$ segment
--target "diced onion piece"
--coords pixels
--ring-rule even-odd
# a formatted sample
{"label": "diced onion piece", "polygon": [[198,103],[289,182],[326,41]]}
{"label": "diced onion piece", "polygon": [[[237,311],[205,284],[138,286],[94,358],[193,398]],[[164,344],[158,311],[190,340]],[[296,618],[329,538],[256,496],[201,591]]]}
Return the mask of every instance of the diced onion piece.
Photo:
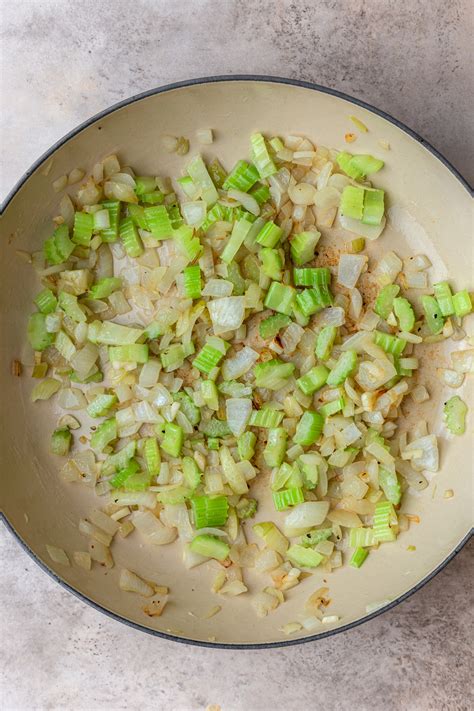
{"label": "diced onion piece", "polygon": [[359,278],[367,262],[367,257],[353,254],[342,254],[339,260],[337,282],[349,289],[353,289],[356,285]]}
{"label": "diced onion piece", "polygon": [[437,440],[436,435],[432,434],[420,438],[413,441],[406,446],[403,453],[416,453],[410,460],[413,468],[420,471],[425,470],[436,473],[439,467],[439,458]]}
{"label": "diced onion piece", "polygon": [[235,200],[241,204],[247,211],[256,216],[260,215],[260,208],[256,200],[250,194],[234,189],[229,189],[228,194],[229,198]]}
{"label": "diced onion piece", "polygon": [[226,416],[229,427],[234,435],[234,436],[238,437],[244,432],[252,410],[252,402],[250,398],[228,398],[226,401]]}
{"label": "diced onion piece", "polygon": [[131,519],[135,527],[149,543],[156,545],[162,545],[170,543],[175,540],[177,533],[175,528],[169,528],[163,525],[161,521],[149,511],[133,511]]}
{"label": "diced onion piece", "polygon": [[302,503],[294,506],[289,514],[285,517],[284,529],[285,535],[290,536],[298,535],[305,532],[309,528],[320,525],[324,520],[329,510],[329,502],[315,502],[311,501]]}
{"label": "diced onion piece", "polygon": [[292,202],[296,205],[309,205],[313,204],[316,194],[316,188],[312,185],[303,182],[295,185],[290,185],[288,188],[288,196]]}
{"label": "diced onion piece", "polygon": [[386,222],[385,215],[382,219],[379,225],[372,225],[364,224],[359,220],[345,216],[339,212],[339,219],[342,227],[347,230],[367,239],[374,240],[380,236],[384,229]]}
{"label": "diced onion piece", "polygon": [[392,252],[387,252],[379,262],[374,272],[375,277],[380,286],[384,286],[393,283],[403,267],[402,262],[396,254]]}
{"label": "diced onion piece", "polygon": [[70,562],[68,557],[65,551],[61,548],[47,544],[46,547],[49,557],[55,562],[66,566],[70,566]]}
{"label": "diced onion piece", "polygon": [[138,594],[144,597],[149,597],[153,596],[155,592],[152,586],[145,582],[144,580],[134,573],[127,569],[122,569],[120,575],[119,582],[119,586],[121,590]]}
{"label": "diced onion piece", "polygon": [[242,325],[244,318],[244,312],[245,306],[244,301],[244,297],[227,297],[208,302],[207,306],[213,325],[215,335],[238,329]]}

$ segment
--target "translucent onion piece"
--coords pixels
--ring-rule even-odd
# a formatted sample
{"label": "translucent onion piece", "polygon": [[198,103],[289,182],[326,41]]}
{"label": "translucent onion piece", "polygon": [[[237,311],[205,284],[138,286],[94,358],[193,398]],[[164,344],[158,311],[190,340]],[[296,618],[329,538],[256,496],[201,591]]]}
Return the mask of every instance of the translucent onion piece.
{"label": "translucent onion piece", "polygon": [[157,545],[162,545],[170,543],[176,539],[177,533],[176,528],[169,528],[162,523],[158,518],[148,511],[134,511],[131,516],[132,523],[142,536],[150,543]]}
{"label": "translucent onion piece", "polygon": [[349,289],[353,289],[356,285],[359,278],[368,260],[366,256],[351,254],[342,254],[339,260],[337,282]]}
{"label": "translucent onion piece", "polygon": [[245,308],[244,297],[227,297],[208,302],[207,306],[213,325],[215,336],[225,332],[235,330],[240,327],[244,319]]}
{"label": "translucent onion piece", "polygon": [[226,401],[226,416],[229,427],[234,435],[238,437],[244,432],[252,410],[252,402],[250,398],[228,398]]}
{"label": "translucent onion piece", "polygon": [[378,238],[383,232],[386,222],[385,216],[382,219],[380,225],[364,225],[361,221],[342,215],[339,211],[339,219],[342,227],[347,230],[367,239],[374,240]]}

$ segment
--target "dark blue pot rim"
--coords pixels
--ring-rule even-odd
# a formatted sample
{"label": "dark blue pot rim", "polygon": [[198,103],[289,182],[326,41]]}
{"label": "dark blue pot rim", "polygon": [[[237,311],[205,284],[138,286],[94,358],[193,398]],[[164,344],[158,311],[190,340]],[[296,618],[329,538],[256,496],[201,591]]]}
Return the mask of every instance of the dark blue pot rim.
{"label": "dark blue pot rim", "polygon": [[[309,82],[272,76],[258,75],[240,75],[236,74],[198,78],[169,84],[140,93],[120,102],[88,119],[63,137],[35,161],[19,180],[1,205],[0,214],[2,214],[16,194],[36,169],[58,149],[83,130],[102,118],[107,116],[115,111],[145,98],[177,89],[201,84],[234,81],[270,82],[295,86],[314,90],[340,98],[377,114],[402,130],[423,146],[445,165],[472,196],[473,190],[461,174],[442,154],[415,132],[401,122],[385,112],[361,100],[352,97],[340,91]],[[461,550],[473,534],[472,529],[442,563],[410,590],[381,608],[349,624],[300,639],[293,639],[257,644],[232,644],[194,640],[148,628],[125,618],[98,604],[64,581],[41,560],[26,543],[2,513],[1,518],[9,530],[27,553],[39,566],[46,573],[63,587],[88,605],[112,618],[133,628],[164,639],[201,647],[224,649],[265,649],[291,646],[319,640],[350,630],[393,608],[419,590],[444,568]]]}

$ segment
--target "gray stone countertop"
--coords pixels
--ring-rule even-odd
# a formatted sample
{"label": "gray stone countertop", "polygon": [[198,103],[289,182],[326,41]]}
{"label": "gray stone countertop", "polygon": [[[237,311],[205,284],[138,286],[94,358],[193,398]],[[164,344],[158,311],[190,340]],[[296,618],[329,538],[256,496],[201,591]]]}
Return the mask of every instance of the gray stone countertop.
{"label": "gray stone countertop", "polygon": [[[474,174],[470,136],[472,109],[472,8],[468,0],[403,0],[397,3],[390,0],[182,0],[178,3],[161,0],[0,0],[1,86],[0,138],[3,146],[0,191],[2,199],[28,166],[59,137],[93,114],[130,95],[173,81],[215,74],[252,73],[295,77],[334,87],[372,103],[405,122],[438,148],[472,183]],[[94,711],[136,708],[163,711],[204,711],[209,704],[220,704],[222,711],[391,710],[465,710],[472,708],[470,662],[470,588],[474,546],[467,546],[431,583],[397,608],[351,631],[316,643],[265,651],[221,651],[181,645],[144,635],[100,614],[59,587],[36,566],[1,525],[0,706],[3,711],[43,710]]]}

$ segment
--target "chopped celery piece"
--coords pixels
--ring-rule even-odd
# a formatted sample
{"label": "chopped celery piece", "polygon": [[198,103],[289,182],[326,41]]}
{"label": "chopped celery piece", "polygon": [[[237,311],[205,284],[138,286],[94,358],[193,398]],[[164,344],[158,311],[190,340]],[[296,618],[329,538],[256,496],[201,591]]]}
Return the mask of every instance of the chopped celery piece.
{"label": "chopped celery piece", "polygon": [[123,487],[127,479],[138,472],[140,467],[136,459],[131,458],[128,462],[125,463],[123,467],[119,466],[118,470],[112,478],[110,482],[113,488],[119,488]]}
{"label": "chopped celery piece", "polygon": [[[294,467],[284,461],[279,467],[272,472],[271,483],[271,487],[273,491],[277,491],[282,488],[286,486],[291,486],[290,481],[294,473]],[[297,482],[298,486],[302,484],[302,480]]]}
{"label": "chopped celery piece", "polygon": [[276,246],[280,240],[283,234],[283,230],[273,222],[270,221],[265,224],[257,235],[256,242],[264,247],[268,247],[272,248]]}
{"label": "chopped celery piece", "polygon": [[354,552],[348,564],[356,568],[360,568],[362,564],[363,564],[369,553],[367,549],[359,547]]}
{"label": "chopped celery piece", "polygon": [[233,260],[236,254],[242,245],[251,227],[251,222],[244,218],[243,218],[234,223],[233,230],[221,255],[221,259],[228,264]]}
{"label": "chopped celery piece", "polygon": [[310,316],[332,304],[332,296],[327,285],[321,285],[306,289],[296,294],[296,302],[302,312],[306,316]]}
{"label": "chopped celery piece", "polygon": [[231,431],[226,421],[215,419],[217,418],[212,418],[203,425],[200,426],[200,428],[207,437],[212,438],[225,437],[231,435]]}
{"label": "chopped celery piece", "polygon": [[218,193],[201,156],[199,155],[191,160],[187,167],[188,174],[200,189],[202,199],[211,207],[218,199]]}
{"label": "chopped celery piece", "polygon": [[219,363],[226,353],[222,349],[216,348],[210,339],[204,346],[193,361],[193,366],[205,374],[209,374]]}
{"label": "chopped celery piece", "polygon": [[337,334],[337,328],[334,326],[326,326],[318,334],[316,343],[315,352],[317,358],[324,361],[329,359]]}
{"label": "chopped celery piece", "polygon": [[376,299],[374,309],[375,313],[385,320],[388,318],[393,308],[393,303],[400,290],[399,286],[395,284],[388,284],[381,289]]}
{"label": "chopped celery piece", "polygon": [[356,254],[362,252],[365,248],[365,238],[361,237],[360,237],[351,241],[351,249],[352,253]]}
{"label": "chopped celery piece", "polygon": [[32,314],[29,318],[27,330],[27,337],[32,348],[36,351],[42,351],[54,343],[55,337],[55,333],[49,333],[46,329],[46,315],[39,312],[37,312]]}
{"label": "chopped celery piece", "polygon": [[239,266],[234,260],[227,267],[227,280],[233,283],[233,290],[232,295],[239,296],[245,294],[246,286],[245,279],[242,277]]}
{"label": "chopped celery piece", "polygon": [[293,271],[293,275],[295,286],[327,286],[330,284],[331,276],[330,272],[328,268],[295,268]]}
{"label": "chopped celery piece", "polygon": [[201,296],[201,271],[199,265],[194,265],[185,268],[183,273],[184,275],[184,290],[186,298],[196,299]]}
{"label": "chopped celery piece", "polygon": [[263,363],[259,363],[254,367],[255,383],[257,387],[266,388],[272,390],[279,390],[286,381],[292,374],[295,368],[294,363],[285,363],[277,359],[273,359]]}
{"label": "chopped celery piece", "polygon": [[458,396],[453,396],[445,403],[443,411],[444,417],[448,430],[455,435],[460,435],[464,434],[466,427],[465,422],[468,408],[464,401]]}
{"label": "chopped celery piece", "polygon": [[196,462],[192,457],[187,456],[182,459],[183,476],[186,484],[191,490],[196,489],[199,485],[201,481],[202,474]]}
{"label": "chopped celery piece", "polygon": [[143,245],[137,231],[137,229],[131,217],[125,217],[120,223],[120,238],[123,244],[124,249],[129,257],[138,257],[142,255],[144,251]]}
{"label": "chopped celery piece", "polygon": [[309,446],[318,440],[322,432],[324,421],[323,416],[317,412],[308,410],[305,411],[300,419],[296,428],[296,432],[293,438],[294,442],[303,446]]}
{"label": "chopped celery piece", "polygon": [[156,178],[149,176],[139,176],[135,178],[135,186],[134,190],[136,195],[139,196],[143,195],[145,193],[153,192],[156,187]]}
{"label": "chopped celery piece", "polygon": [[73,242],[82,246],[89,246],[92,236],[94,226],[93,221],[93,214],[81,212],[76,212],[74,218],[73,236],[72,238]]}
{"label": "chopped celery piece", "polygon": [[89,404],[87,408],[87,412],[89,416],[94,418],[101,417],[105,416],[113,405],[117,402],[117,398],[115,394],[100,394],[95,397],[93,401]]}
{"label": "chopped celery piece", "polygon": [[281,532],[273,522],[259,522],[252,527],[256,535],[263,539],[267,547],[278,552],[282,555],[285,555],[288,549],[289,543],[286,537]]}
{"label": "chopped celery piece", "polygon": [[396,297],[393,301],[393,309],[395,314],[398,319],[401,331],[407,332],[411,332],[415,324],[415,316],[413,308],[408,300],[402,297]]}
{"label": "chopped celery piece", "polygon": [[105,201],[100,204],[109,212],[109,219],[110,227],[100,232],[102,241],[108,243],[115,242],[118,238],[118,233],[120,218],[120,201]]}
{"label": "chopped celery piece", "polygon": [[307,231],[294,235],[292,238],[290,244],[291,259],[296,266],[300,266],[314,259],[316,246],[321,236],[320,232],[316,231]]}
{"label": "chopped celery piece", "polygon": [[273,281],[271,284],[266,296],[264,303],[265,307],[286,315],[291,316],[293,304],[296,294],[296,290],[292,287]]}
{"label": "chopped celery piece", "polygon": [[217,451],[219,450],[220,446],[220,441],[218,438],[214,437],[209,437],[207,441],[207,446],[208,450]]}
{"label": "chopped celery piece", "polygon": [[198,195],[198,189],[194,182],[190,176],[185,176],[176,180],[187,196],[192,200]]}
{"label": "chopped celery piece", "polygon": [[126,467],[135,454],[136,448],[136,441],[133,440],[120,450],[114,454],[110,455],[101,465],[101,475],[107,476]]}
{"label": "chopped celery piece", "polygon": [[157,499],[160,503],[165,504],[170,504],[172,505],[182,503],[189,499],[192,493],[189,489],[183,486],[179,486],[172,489],[165,491],[163,491],[157,494]]}
{"label": "chopped celery piece", "polygon": [[472,312],[472,304],[470,296],[467,290],[462,291],[458,292],[453,295],[453,303],[455,314],[460,318]]}
{"label": "chopped celery piece", "polygon": [[250,164],[243,160],[239,160],[225,180],[222,186],[224,190],[235,189],[244,192],[248,192],[259,179],[259,173],[255,166]]}
{"label": "chopped celery piece", "polygon": [[164,195],[160,191],[156,190],[148,193],[143,193],[140,197],[140,202],[150,205],[156,205],[164,203]]}
{"label": "chopped celery piece", "polygon": [[374,535],[372,528],[351,528],[350,531],[349,541],[349,545],[354,548],[373,546],[375,542]]}
{"label": "chopped celery piece", "polygon": [[240,520],[245,520],[254,516],[257,510],[258,505],[256,500],[251,498],[252,499],[241,498],[236,507],[236,511],[237,515]]}
{"label": "chopped celery piece", "polygon": [[227,176],[226,172],[221,164],[218,159],[215,158],[208,166],[208,171],[214,184],[218,188],[223,188],[223,186]]}
{"label": "chopped celery piece", "polygon": [[58,305],[65,313],[68,316],[74,321],[79,323],[83,323],[87,321],[86,315],[79,305],[77,297],[61,290],[58,297]]}
{"label": "chopped celery piece", "polygon": [[225,525],[228,517],[228,512],[229,506],[227,496],[217,496],[213,497],[207,496],[196,496],[191,499],[191,503],[194,516],[194,520],[196,529],[211,527],[219,527]]}
{"label": "chopped celery piece", "polygon": [[66,224],[62,224],[56,229],[51,237],[45,241],[43,248],[44,255],[48,262],[54,265],[60,264],[68,260],[75,248],[74,243],[70,240],[68,228]]}
{"label": "chopped celery piece", "polygon": [[56,455],[61,456],[66,456],[69,452],[71,444],[72,438],[72,434],[68,428],[61,428],[54,431],[51,438],[51,452]]}
{"label": "chopped celery piece", "polygon": [[217,387],[214,381],[211,380],[201,381],[201,390],[202,396],[206,405],[212,410],[217,411],[219,407],[218,394]]}
{"label": "chopped celery piece", "polygon": [[340,168],[350,177],[356,180],[377,172],[384,166],[384,161],[374,158],[373,156],[364,154],[352,155],[346,152],[340,152],[336,158],[336,160]]}
{"label": "chopped celery piece", "polygon": [[185,392],[180,391],[174,395],[175,401],[180,402],[180,410],[187,418],[191,425],[195,426],[199,424],[201,417],[200,409],[195,405],[191,397]]}
{"label": "chopped celery piece", "polygon": [[384,501],[376,503],[373,519],[373,533],[375,542],[386,542],[395,540],[396,536],[390,525],[391,520],[394,515],[394,511],[392,503],[388,501]]}
{"label": "chopped celery piece", "polygon": [[266,178],[278,171],[270,156],[263,136],[260,132],[252,135],[250,139],[251,145],[251,152],[252,160],[261,178]]}
{"label": "chopped celery piece", "polygon": [[345,402],[344,397],[340,397],[327,403],[319,408],[319,412],[325,419],[343,410],[345,406]]}
{"label": "chopped celery piece", "polygon": [[259,325],[259,333],[261,338],[265,340],[272,339],[276,336],[281,329],[287,326],[291,323],[290,317],[284,314],[277,313],[261,321]]}
{"label": "chopped celery piece", "polygon": [[438,334],[443,330],[444,324],[444,318],[437,302],[432,296],[422,295],[421,300],[425,316],[426,323],[429,330],[432,334]]}
{"label": "chopped celery piece", "polygon": [[[325,528],[323,529],[315,529],[303,535],[300,540],[300,545],[307,547],[312,547],[323,541],[329,539],[333,533],[332,528]],[[357,529],[351,529],[351,533],[354,530],[359,530]]]}
{"label": "chopped celery piece", "polygon": [[185,351],[181,343],[171,345],[160,353],[161,363],[166,372],[170,372],[176,369],[182,365],[185,359]]}
{"label": "chopped celery piece", "polygon": [[299,389],[306,395],[311,395],[325,385],[329,372],[328,368],[323,365],[315,366],[303,376],[296,380]]}
{"label": "chopped celery piece", "polygon": [[117,346],[110,346],[108,352],[110,362],[122,362],[145,363],[147,362],[149,357],[148,348],[148,344],[127,344],[129,345]]}
{"label": "chopped celery piece", "polygon": [[42,314],[47,314],[51,313],[55,311],[57,307],[57,300],[55,296],[51,290],[46,288],[38,294],[34,300],[35,303]]}
{"label": "chopped celery piece", "polygon": [[387,500],[396,505],[401,501],[401,487],[396,473],[391,471],[380,465],[379,474],[379,482]]}
{"label": "chopped celery piece", "polygon": [[435,299],[436,299],[440,310],[443,317],[450,316],[455,313],[452,293],[448,282],[444,281],[433,285]]}
{"label": "chopped celery piece", "polygon": [[156,437],[151,437],[144,440],[143,451],[143,455],[145,462],[147,471],[150,476],[155,476],[159,473],[161,461],[161,456]]}
{"label": "chopped celery piece", "polygon": [[173,238],[177,243],[181,252],[191,261],[193,261],[201,255],[202,251],[202,246],[198,237],[194,236],[193,228],[187,225],[183,225],[173,232]]}
{"label": "chopped celery piece", "polygon": [[254,456],[256,440],[257,440],[255,433],[250,431],[246,431],[239,437],[237,442],[238,448],[239,457],[241,461],[248,461]]}
{"label": "chopped celery piece", "polygon": [[270,198],[270,191],[268,187],[259,183],[251,189],[249,194],[255,199],[260,206],[267,202]]}
{"label": "chopped celery piece", "polygon": [[[96,322],[89,324],[89,332],[88,336],[90,341],[112,346],[125,345],[134,343],[142,336],[143,331],[140,329],[129,327],[111,322]],[[97,331],[94,335],[94,341],[92,337],[91,338],[90,327],[95,324],[98,324]]]}
{"label": "chopped celery piece", "polygon": [[358,220],[362,219],[364,211],[364,189],[362,188],[349,185],[345,187],[342,193],[340,205],[341,213],[347,217]]}
{"label": "chopped celery piece", "polygon": [[284,428],[280,427],[278,428],[274,428],[269,430],[267,439],[267,443],[263,452],[263,458],[268,467],[277,467],[281,465],[284,459],[286,451],[288,434]]}
{"label": "chopped celery piece", "polygon": [[105,277],[92,286],[89,291],[90,297],[93,299],[101,299],[106,298],[116,291],[122,287],[122,280],[117,277]]}
{"label": "chopped celery piece", "polygon": [[172,457],[177,457],[180,455],[184,439],[184,433],[182,427],[174,423],[170,423],[166,422],[164,428],[165,433],[160,445],[163,450]]}
{"label": "chopped celery piece", "polygon": [[295,487],[282,490],[283,491],[274,491],[272,495],[274,504],[277,511],[281,511],[286,509],[291,506],[304,502],[304,495],[302,487]]}
{"label": "chopped celery piece", "polygon": [[63,331],[59,331],[56,335],[55,343],[54,344],[56,349],[66,360],[70,361],[74,355],[76,351],[74,344],[67,334]]}
{"label": "chopped celery piece", "polygon": [[279,411],[268,408],[264,408],[260,410],[252,412],[249,422],[250,426],[266,428],[270,429],[278,427],[283,418],[283,413]]}
{"label": "chopped celery piece", "polygon": [[355,370],[357,363],[357,352],[352,350],[347,350],[340,355],[336,364],[327,377],[327,385],[331,387],[335,387],[342,384]]}
{"label": "chopped celery piece", "polygon": [[283,259],[281,254],[278,250],[271,248],[265,247],[260,250],[258,255],[262,263],[262,271],[266,276],[275,281],[280,281],[282,277]]}
{"label": "chopped celery piece", "polygon": [[125,480],[123,487],[126,491],[146,491],[149,487],[151,482],[151,478],[149,472],[140,471],[135,473],[134,473]]}
{"label": "chopped celery piece", "polygon": [[407,342],[405,340],[380,331],[375,330],[373,333],[374,335],[374,343],[388,353],[398,356],[402,354]]}
{"label": "chopped celery piece", "polygon": [[91,437],[90,443],[92,448],[101,452],[103,451],[108,444],[117,438],[117,424],[115,418],[110,418],[99,425]]}
{"label": "chopped celery piece", "polygon": [[366,189],[364,192],[364,202],[362,220],[362,224],[373,225],[380,225],[384,212],[384,191],[376,189]]}
{"label": "chopped celery piece", "polygon": [[167,208],[161,205],[162,206],[145,207],[144,212],[145,218],[148,225],[148,229],[156,239],[161,240],[171,238],[173,234],[173,228]]}
{"label": "chopped celery piece", "polygon": [[289,547],[286,556],[294,566],[305,568],[314,568],[320,565],[320,563],[324,560],[324,556],[312,549],[298,544],[294,544]]}
{"label": "chopped celery piece", "polygon": [[229,545],[223,540],[215,536],[207,534],[201,534],[194,538],[189,545],[193,552],[208,558],[214,558],[220,561],[225,560],[228,556],[230,549]]}

